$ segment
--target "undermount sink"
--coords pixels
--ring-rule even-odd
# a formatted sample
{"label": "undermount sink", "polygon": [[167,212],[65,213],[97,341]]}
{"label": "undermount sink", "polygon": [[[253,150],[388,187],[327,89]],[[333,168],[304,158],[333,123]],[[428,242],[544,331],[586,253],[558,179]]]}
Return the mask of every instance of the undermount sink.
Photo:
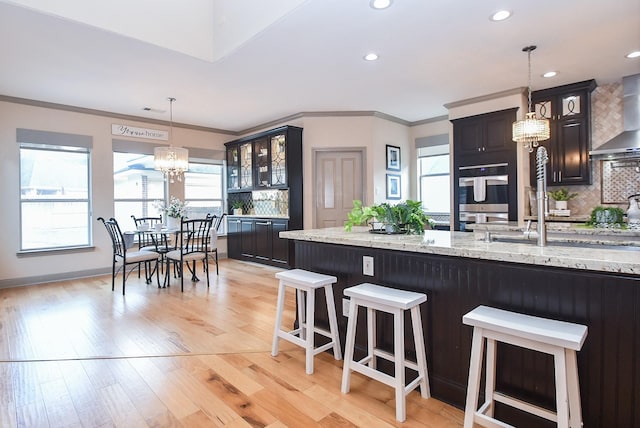
{"label": "undermount sink", "polygon": [[[561,247],[580,248],[601,249],[634,251],[640,251],[640,246],[620,244],[605,244],[597,242],[582,240],[583,241],[570,240],[550,240],[548,237],[546,244],[551,247]],[[536,246],[536,239],[528,239],[522,236],[504,235],[491,235],[491,242],[515,243],[519,243]]]}

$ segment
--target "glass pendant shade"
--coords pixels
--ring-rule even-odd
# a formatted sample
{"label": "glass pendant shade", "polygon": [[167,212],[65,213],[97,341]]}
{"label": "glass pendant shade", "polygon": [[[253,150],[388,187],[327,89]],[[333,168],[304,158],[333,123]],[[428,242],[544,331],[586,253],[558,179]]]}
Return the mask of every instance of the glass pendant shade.
{"label": "glass pendant shade", "polygon": [[535,112],[528,112],[524,120],[514,122],[512,126],[512,138],[514,142],[524,144],[526,148],[532,151],[534,147],[537,147],[540,141],[546,140],[550,138],[550,128],[549,121],[545,119],[537,119]]}
{"label": "glass pendant shade", "polygon": [[532,111],[531,90],[531,52],[536,49],[536,46],[527,46],[521,50],[528,53],[528,110],[524,119],[513,123],[512,128],[512,140],[517,143],[522,143],[531,153],[534,148],[538,146],[540,141],[544,141],[550,138],[550,125],[548,119],[536,119],[536,113]]}
{"label": "glass pendant shade", "polygon": [[154,150],[154,169],[162,171],[165,176],[169,177],[173,180],[175,176],[180,182],[182,176],[188,169],[188,150],[184,148],[171,146],[167,147],[156,147]]}
{"label": "glass pendant shade", "polygon": [[171,144],[173,135],[172,128],[172,105],[176,98],[167,98],[170,102],[170,122],[169,145],[168,147],[158,147],[154,148],[154,169],[163,172],[165,179],[170,177],[170,182],[173,183],[175,177],[181,182],[183,174],[189,169],[189,160],[188,150],[185,148],[175,147]]}

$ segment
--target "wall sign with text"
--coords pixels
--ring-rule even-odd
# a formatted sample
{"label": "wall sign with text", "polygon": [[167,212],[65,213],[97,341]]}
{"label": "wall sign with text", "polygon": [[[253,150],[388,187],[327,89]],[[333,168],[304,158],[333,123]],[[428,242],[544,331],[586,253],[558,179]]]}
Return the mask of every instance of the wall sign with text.
{"label": "wall sign with text", "polygon": [[125,136],[130,137],[150,139],[168,141],[168,131],[159,130],[146,128],[142,128],[119,124],[112,124],[112,135]]}

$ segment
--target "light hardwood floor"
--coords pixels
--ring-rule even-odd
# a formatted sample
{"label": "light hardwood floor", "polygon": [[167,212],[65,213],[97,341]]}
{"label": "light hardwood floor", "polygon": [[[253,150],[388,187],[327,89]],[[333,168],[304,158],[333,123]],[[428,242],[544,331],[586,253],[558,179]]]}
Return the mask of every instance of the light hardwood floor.
{"label": "light hardwood floor", "polygon": [[[415,390],[407,398],[407,421],[403,424],[395,422],[395,404],[391,388],[353,373],[350,394],[340,393],[342,363],[326,353],[316,356],[314,375],[305,375],[303,350],[282,340],[279,355],[274,359],[270,354],[277,286],[274,275],[279,269],[230,260],[220,260],[220,276],[213,271],[209,290],[204,280],[196,284],[186,283],[182,294],[178,282],[164,290],[146,284],[133,272],[127,282],[127,295],[122,296],[120,287],[111,292],[110,276],[105,276],[0,290],[0,427],[296,427],[372,427],[395,426],[418,427],[462,427],[463,412],[433,398],[425,400]],[[285,322],[293,323],[295,306],[293,293],[288,294]]]}

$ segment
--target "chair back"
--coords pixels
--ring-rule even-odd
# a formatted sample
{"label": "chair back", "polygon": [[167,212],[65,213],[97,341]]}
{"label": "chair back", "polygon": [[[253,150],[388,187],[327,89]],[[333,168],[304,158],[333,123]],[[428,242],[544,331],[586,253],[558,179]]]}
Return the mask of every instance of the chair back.
{"label": "chair back", "polygon": [[225,213],[224,212],[221,216],[216,218],[214,223],[213,228],[216,232],[219,232],[220,231],[220,227],[222,223],[223,219],[227,214]]}
{"label": "chair back", "polygon": [[[138,235],[138,243],[140,249],[147,247],[155,247],[157,250],[167,246],[166,236],[157,237],[150,233],[142,233]],[[135,215],[131,215],[137,230],[140,230],[141,225],[146,223],[149,227],[149,231],[153,231],[156,224],[162,224],[162,216],[154,217],[135,217]]]}
{"label": "chair back", "polygon": [[135,215],[131,215],[131,217],[135,223],[135,227],[139,230],[141,226],[145,223],[149,225],[150,230],[153,230],[155,225],[158,224],[162,224],[162,216],[154,217],[135,217]]}
{"label": "chair back", "polygon": [[214,218],[207,216],[207,218],[201,219],[188,219],[182,218],[180,238],[181,242],[180,248],[182,249],[183,254],[187,254],[197,252],[208,252],[211,239],[210,233]]}
{"label": "chair back", "polygon": [[100,216],[97,220],[101,221],[104,225],[107,230],[112,241],[114,259],[120,258],[125,259],[126,255],[126,245],[124,237],[115,218],[110,218],[108,221],[101,217]]}

